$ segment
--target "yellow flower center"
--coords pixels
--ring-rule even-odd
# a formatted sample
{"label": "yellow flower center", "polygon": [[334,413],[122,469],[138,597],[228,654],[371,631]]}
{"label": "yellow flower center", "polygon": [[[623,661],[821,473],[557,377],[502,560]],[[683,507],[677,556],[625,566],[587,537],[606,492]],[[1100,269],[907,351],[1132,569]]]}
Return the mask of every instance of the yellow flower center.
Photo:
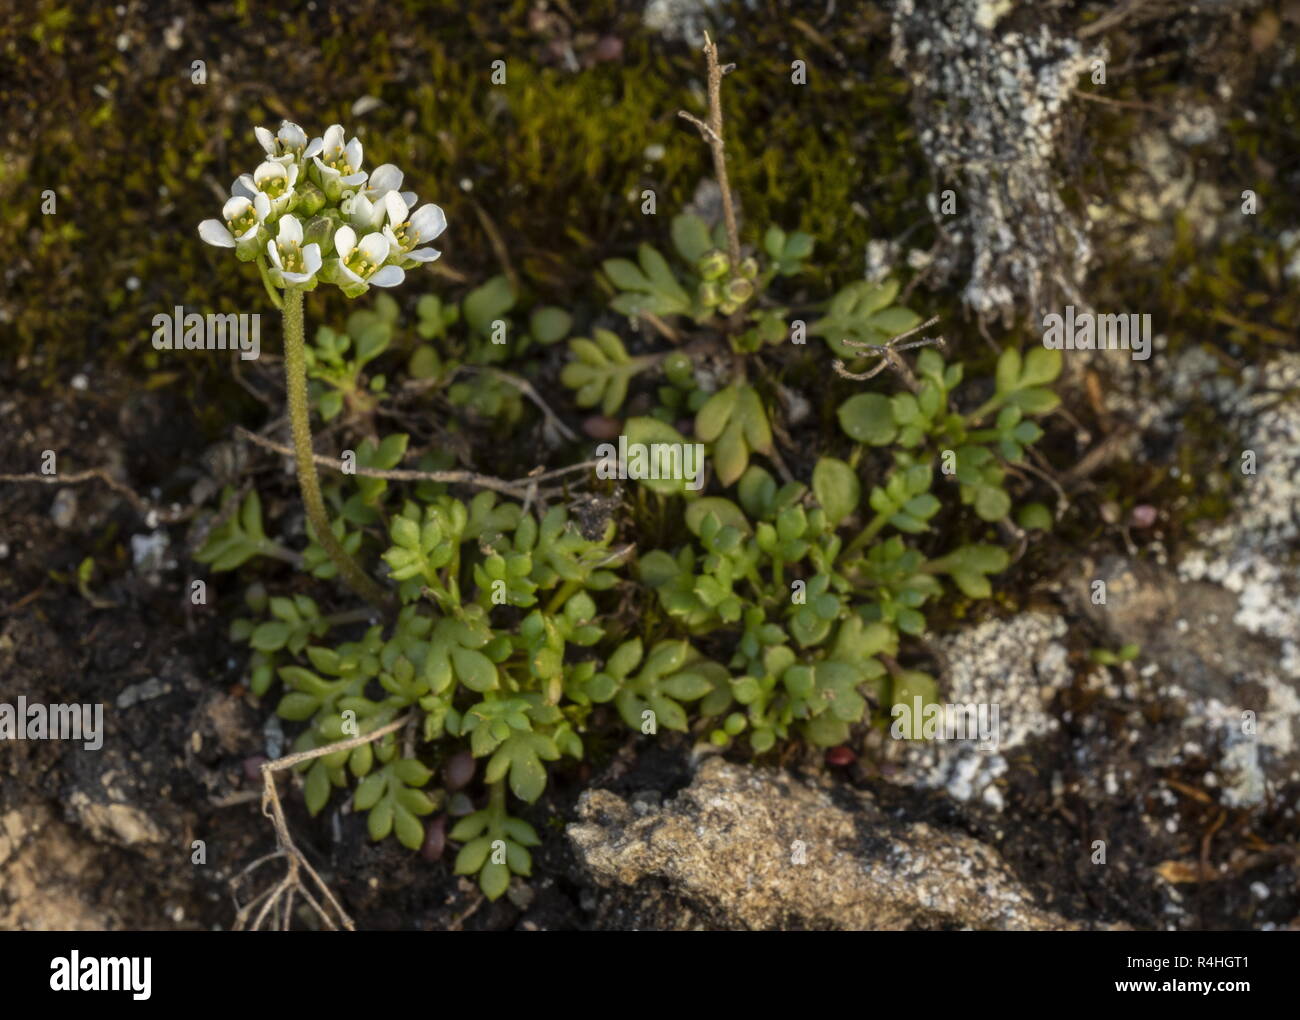
{"label": "yellow flower center", "polygon": [[258,189],[272,199],[278,198],[284,194],[288,186],[288,181],[286,176],[277,175],[269,177],[261,183]]}
{"label": "yellow flower center", "polygon": [[345,265],[358,276],[365,280],[379,268],[378,264],[370,262],[358,247],[344,261]]}
{"label": "yellow flower center", "polygon": [[408,236],[407,231],[410,227],[410,222],[406,221],[391,228],[393,234],[399,243],[403,251],[408,251],[415,245],[416,238],[412,236]]}
{"label": "yellow flower center", "polygon": [[257,219],[255,211],[250,205],[243,213],[228,221],[228,225],[231,232],[235,237],[240,237],[255,225]]}
{"label": "yellow flower center", "polygon": [[292,241],[283,242],[277,240],[277,246],[279,250],[284,271],[299,273],[306,271],[300,244]]}

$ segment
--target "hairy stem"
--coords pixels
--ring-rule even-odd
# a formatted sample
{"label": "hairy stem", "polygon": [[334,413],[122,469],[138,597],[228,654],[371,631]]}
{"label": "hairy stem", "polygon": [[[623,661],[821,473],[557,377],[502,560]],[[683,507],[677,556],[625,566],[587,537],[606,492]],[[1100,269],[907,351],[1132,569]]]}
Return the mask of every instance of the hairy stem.
{"label": "hairy stem", "polygon": [[331,528],[321,491],[313,455],[306,373],[302,290],[290,289],[285,292],[283,311],[286,387],[298,479],[305,509],[317,540],[323,547],[345,581],[354,592],[378,608],[386,608],[387,599],[384,592],[358,565],[341,545]]}

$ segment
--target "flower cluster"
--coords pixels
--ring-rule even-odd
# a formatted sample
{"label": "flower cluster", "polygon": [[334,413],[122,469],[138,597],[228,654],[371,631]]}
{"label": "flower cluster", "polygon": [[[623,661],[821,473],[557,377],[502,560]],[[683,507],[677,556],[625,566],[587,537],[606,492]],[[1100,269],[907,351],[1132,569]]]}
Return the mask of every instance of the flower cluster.
{"label": "flower cluster", "polygon": [[437,259],[441,252],[427,245],[444,231],[446,222],[442,208],[430,203],[416,210],[416,194],[401,190],[405,174],[393,164],[382,164],[369,173],[362,168],[363,146],[357,137],[346,141],[342,125],[331,125],[323,136],[310,140],[300,126],[285,120],[276,134],[258,126],[254,134],[267,155],[251,174],[242,174],[233,184],[220,219],[205,220],[198,226],[201,239],[214,246],[233,248],[241,261],[256,261],[265,277],[276,287],[313,290],[319,281],[338,285],[349,298],[358,296],[373,286],[392,287],[403,282],[406,269]]}

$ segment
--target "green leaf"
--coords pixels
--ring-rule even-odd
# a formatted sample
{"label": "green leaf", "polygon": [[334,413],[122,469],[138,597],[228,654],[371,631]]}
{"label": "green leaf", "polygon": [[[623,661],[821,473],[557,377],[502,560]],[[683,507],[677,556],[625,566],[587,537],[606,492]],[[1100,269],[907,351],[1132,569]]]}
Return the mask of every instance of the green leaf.
{"label": "green leaf", "polygon": [[1017,514],[1017,520],[1020,527],[1027,530],[1051,530],[1053,523],[1053,516],[1048,507],[1041,503],[1030,503],[1021,507]]}
{"label": "green leaf", "polygon": [[1011,500],[1002,489],[994,486],[982,486],[977,491],[974,504],[977,514],[986,521],[997,521],[1003,519],[1011,510]]}
{"label": "green leaf", "polygon": [[1013,348],[1008,348],[1000,355],[996,369],[996,391],[1000,394],[1010,393],[1018,388],[1021,372],[1021,357],[1019,351]]}
{"label": "green leaf", "polygon": [[834,458],[824,457],[817,464],[813,471],[812,484],[815,497],[826,513],[827,520],[833,525],[837,525],[856,510],[861,500],[861,486],[857,475],[847,463]]}
{"label": "green leaf", "polygon": [[450,653],[458,679],[473,691],[482,692],[495,688],[497,684],[497,668],[482,652],[453,645]]}
{"label": "green leaf", "polygon": [[1045,385],[1052,382],[1059,376],[1062,366],[1062,351],[1043,347],[1033,347],[1025,357],[1019,383],[1020,388]]}
{"label": "green leaf", "polygon": [[1040,388],[1029,388],[1020,390],[1012,394],[1008,400],[1016,405],[1026,414],[1040,414],[1048,412],[1059,406],[1060,400],[1056,393],[1051,390]]}
{"label": "green leaf", "polygon": [[[636,444],[644,444],[647,448],[656,443],[685,445],[687,440],[670,425],[655,418],[646,416],[628,418],[624,425],[624,433],[627,437],[629,445]],[[638,483],[654,491],[666,494],[681,493],[685,488],[685,478],[663,479],[639,478]]]}
{"label": "green leaf", "polygon": [[704,497],[693,501],[687,506],[684,516],[687,527],[694,534],[698,536],[705,518],[710,514],[714,514],[723,526],[732,526],[747,535],[753,532],[748,520],[741,509],[728,499],[717,497]]}
{"label": "green leaf", "polygon": [[693,214],[683,213],[674,217],[671,223],[671,236],[675,247],[685,260],[692,265],[696,262],[712,247],[707,226],[703,220]]}
{"label": "green leaf", "polygon": [[572,324],[572,316],[562,308],[551,306],[544,306],[531,312],[529,332],[539,342],[546,345],[555,343],[567,336]]}
{"label": "green leaf", "polygon": [[282,648],[288,639],[292,629],[290,624],[280,621],[268,621],[261,624],[253,631],[250,642],[251,646],[258,651],[270,652]]}
{"label": "green leaf", "polygon": [[605,261],[602,265],[603,270],[612,283],[621,290],[645,292],[652,289],[649,281],[638,266],[629,260],[621,258],[613,258]]}
{"label": "green leaf", "polygon": [[490,901],[494,901],[506,892],[510,879],[510,873],[506,864],[489,861],[482,869],[480,873],[479,882],[481,890]]}
{"label": "green leaf", "polygon": [[888,398],[876,393],[861,393],[850,398],[839,408],[838,418],[842,428],[853,440],[875,446],[886,445],[894,439],[896,433],[891,404]]}
{"label": "green leaf", "polygon": [[504,317],[516,301],[508,280],[503,274],[492,278],[466,296],[462,304],[465,319],[477,333],[483,336],[490,336],[493,322]]}
{"label": "green leaf", "polygon": [[695,433],[697,438],[706,443],[712,443],[718,439],[729,420],[737,404],[740,390],[738,386],[729,386],[714,394],[704,405],[697,414],[695,422]]}

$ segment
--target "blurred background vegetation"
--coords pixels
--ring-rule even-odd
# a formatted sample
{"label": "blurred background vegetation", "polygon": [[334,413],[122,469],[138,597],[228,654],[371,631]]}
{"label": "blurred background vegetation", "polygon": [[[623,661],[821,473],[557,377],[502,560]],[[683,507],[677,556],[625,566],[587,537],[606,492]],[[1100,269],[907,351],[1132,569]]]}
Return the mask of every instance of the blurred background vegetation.
{"label": "blurred background vegetation", "polygon": [[[198,240],[196,225],[217,212],[232,180],[261,156],[251,128],[289,118],[314,135],[338,121],[364,140],[367,167],[395,161],[422,199],[442,204],[449,220],[441,261],[395,295],[407,309],[427,290],[455,297],[504,269],[517,275],[530,298],[571,308],[579,320],[604,304],[591,272],[604,259],[666,238],[669,220],[712,172],[707,151],[676,111],[703,111],[702,58],[689,42],[704,24],[680,12],[705,5],[660,3],[670,16],[650,19],[644,0],[410,0],[289,3],[0,0],[0,252],[0,372],[46,388],[87,370],[117,373],[176,393],[211,436],[234,416],[226,403],[244,400],[221,354],[161,361],[149,344],[151,317],[178,304],[201,311],[268,311],[256,274]],[[1162,209],[1169,222],[1123,221],[1099,232],[1091,299],[1123,308],[1157,308],[1171,347],[1207,341],[1236,360],[1294,342],[1300,308],[1276,238],[1300,224],[1296,12],[1269,3],[1240,21],[1201,22],[1183,11],[1107,35],[1112,73],[1101,101],[1076,103],[1061,154],[1067,201],[1078,210],[1115,201],[1137,173],[1128,141],[1153,124],[1167,126],[1179,103],[1200,98],[1221,110],[1228,143],[1198,159],[1196,172],[1232,209],[1245,186],[1259,194],[1259,215],[1207,245],[1195,209]],[[925,250],[934,237],[924,198],[938,187],[916,144],[907,83],[890,59],[889,5],[722,0],[709,8],[724,56],[740,65],[725,86],[731,173],[754,242],[769,223],[812,233],[818,244],[805,284],[811,301],[862,275],[865,243],[874,237]],[[966,334],[963,355],[988,358],[990,351],[959,318],[958,282],[911,299],[918,312],[944,314],[947,335]],[[1135,230],[1168,229],[1175,242],[1161,265],[1132,265],[1127,237]],[[1103,14],[1110,5],[1057,2],[1032,12],[1067,30]],[[349,308],[332,289],[309,297],[309,322],[341,324]],[[639,208],[646,187],[657,193],[658,215],[649,222]],[[790,63],[808,60],[807,85],[791,86]],[[494,60],[506,61],[507,85],[490,83]],[[57,215],[42,215],[42,194],[56,194]],[[191,80],[195,60],[205,61],[206,83]],[[263,342],[279,351],[273,327]]]}
{"label": "blurred background vegetation", "polygon": [[[395,161],[422,199],[442,204],[450,220],[437,269],[396,295],[407,304],[426,289],[458,294],[510,265],[536,298],[554,303],[601,302],[590,275],[602,259],[666,237],[668,223],[711,169],[707,150],[675,111],[703,109],[702,59],[694,47],[645,29],[638,3],[430,2],[267,4],[248,2],[91,4],[38,0],[10,10],[3,20],[3,154],[0,158],[0,242],[11,255],[4,270],[4,351],[48,384],[74,367],[116,365],[165,386],[183,372],[200,408],[227,384],[221,355],[159,362],[149,343],[152,316],[177,304],[203,311],[267,311],[257,274],[199,241],[195,226],[217,211],[234,178],[261,157],[251,128],[291,118],[313,135],[339,121],[363,140],[367,167]],[[925,221],[922,159],[910,139],[903,84],[888,63],[888,17],[869,4],[817,29],[783,3],[733,11],[736,27],[723,39],[724,57],[741,63],[726,92],[733,181],[758,232],[772,221],[817,235],[827,285],[860,276],[864,243]],[[311,296],[310,320],[341,322],[347,310],[337,294]],[[797,55],[822,62],[805,87],[790,87],[790,61]],[[658,194],[658,215],[649,225],[639,209],[645,187]],[[491,85],[492,61],[506,60],[507,85]],[[57,195],[57,215],[42,215],[42,192]],[[206,84],[192,83],[194,60],[206,63]]]}

